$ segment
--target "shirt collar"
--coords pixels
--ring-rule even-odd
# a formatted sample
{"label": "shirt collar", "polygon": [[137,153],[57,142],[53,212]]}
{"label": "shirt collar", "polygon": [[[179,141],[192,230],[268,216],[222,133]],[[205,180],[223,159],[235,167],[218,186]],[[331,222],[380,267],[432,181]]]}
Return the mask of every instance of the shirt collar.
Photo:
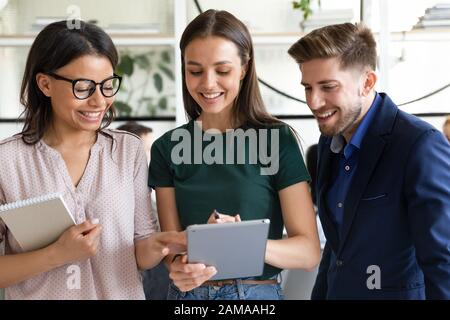
{"label": "shirt collar", "polygon": [[360,149],[362,141],[374,116],[374,115],[381,104],[382,98],[377,92],[375,98],[366,114],[363,118],[360,124],[351,139],[348,145],[346,146],[345,138],[340,134],[333,136],[331,141],[330,150],[334,153],[340,153],[345,146],[344,153],[345,157],[348,159],[355,148]]}

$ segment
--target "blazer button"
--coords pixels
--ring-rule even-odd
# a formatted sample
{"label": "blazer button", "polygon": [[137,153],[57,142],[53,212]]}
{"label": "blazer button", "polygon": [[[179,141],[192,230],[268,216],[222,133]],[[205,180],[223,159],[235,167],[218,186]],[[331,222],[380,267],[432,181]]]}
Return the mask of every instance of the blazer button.
{"label": "blazer button", "polygon": [[343,266],[343,261],[341,260],[336,260],[336,266],[339,267]]}

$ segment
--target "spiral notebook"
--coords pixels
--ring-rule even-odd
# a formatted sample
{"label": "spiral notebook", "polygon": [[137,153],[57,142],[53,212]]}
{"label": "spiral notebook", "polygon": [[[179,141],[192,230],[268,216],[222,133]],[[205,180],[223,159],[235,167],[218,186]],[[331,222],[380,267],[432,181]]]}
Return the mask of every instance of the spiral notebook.
{"label": "spiral notebook", "polygon": [[48,194],[42,196],[18,201],[0,206],[0,217],[24,251],[30,251],[42,248],[56,241],[63,232],[68,228],[76,224],[61,194]]}

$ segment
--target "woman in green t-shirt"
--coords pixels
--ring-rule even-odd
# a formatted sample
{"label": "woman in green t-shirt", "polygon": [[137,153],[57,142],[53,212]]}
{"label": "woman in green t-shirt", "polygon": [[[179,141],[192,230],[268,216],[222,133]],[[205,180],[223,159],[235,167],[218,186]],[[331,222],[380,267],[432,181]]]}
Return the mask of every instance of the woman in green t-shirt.
{"label": "woman in green t-shirt", "polygon": [[[219,221],[232,221],[260,219],[271,219],[269,238],[266,249],[264,274],[259,277],[221,281],[207,281],[217,272],[214,268],[199,264],[188,264],[186,256],[168,257],[167,262],[172,282],[169,289],[168,299],[283,299],[277,277],[283,268],[312,269],[319,263],[320,249],[313,206],[308,186],[309,176],[305,167],[296,136],[290,127],[272,116],[266,111],[258,86],[254,62],[254,53],[250,34],[243,23],[226,11],[208,10],[194,19],[186,28],[181,39],[183,88],[184,106],[190,120],[187,124],[166,133],[153,144],[148,184],[156,190],[159,219],[162,230],[183,230],[189,225],[217,221],[210,216],[215,209],[222,213]],[[287,237],[283,238],[283,225],[287,232]]]}

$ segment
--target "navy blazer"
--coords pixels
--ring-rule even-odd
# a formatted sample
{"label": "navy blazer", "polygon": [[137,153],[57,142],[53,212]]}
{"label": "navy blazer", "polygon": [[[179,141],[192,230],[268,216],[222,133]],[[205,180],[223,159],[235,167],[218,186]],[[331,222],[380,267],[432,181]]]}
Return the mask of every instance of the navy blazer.
{"label": "navy blazer", "polygon": [[[383,101],[367,131],[361,145],[359,163],[344,203],[344,217],[340,238],[327,208],[326,197],[330,182],[332,157],[338,157],[330,151],[331,138],[323,136],[319,140],[317,190],[318,210],[327,241],[312,294],[313,299],[450,299],[450,145],[439,131],[427,123],[398,109],[386,94],[381,93]],[[374,272],[371,266],[378,266],[381,286],[377,289],[367,285]]]}

